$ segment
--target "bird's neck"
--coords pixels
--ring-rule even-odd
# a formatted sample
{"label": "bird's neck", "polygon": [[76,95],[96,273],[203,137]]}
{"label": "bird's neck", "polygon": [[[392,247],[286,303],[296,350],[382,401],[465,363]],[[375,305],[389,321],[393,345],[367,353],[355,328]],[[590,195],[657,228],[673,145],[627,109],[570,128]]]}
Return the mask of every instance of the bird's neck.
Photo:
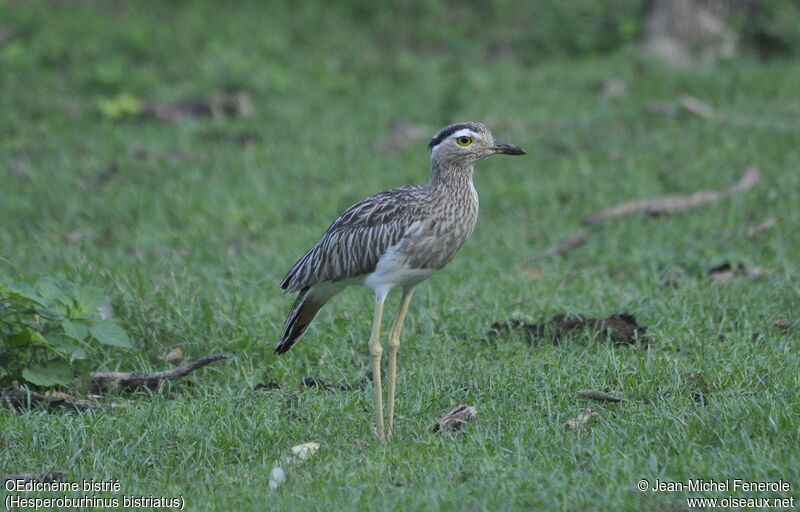
{"label": "bird's neck", "polygon": [[466,165],[454,164],[446,164],[434,161],[431,167],[429,186],[434,189],[453,192],[463,191],[468,192],[474,189],[473,184],[473,166],[470,164]]}

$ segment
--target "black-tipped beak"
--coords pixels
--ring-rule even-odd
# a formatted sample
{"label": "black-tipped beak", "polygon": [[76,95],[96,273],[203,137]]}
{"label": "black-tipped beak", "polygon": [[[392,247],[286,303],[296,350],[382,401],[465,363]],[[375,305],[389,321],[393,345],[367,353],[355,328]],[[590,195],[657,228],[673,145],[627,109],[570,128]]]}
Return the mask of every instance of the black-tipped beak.
{"label": "black-tipped beak", "polygon": [[496,139],[494,144],[493,149],[497,154],[513,155],[524,155],[528,153],[521,148],[513,145]]}

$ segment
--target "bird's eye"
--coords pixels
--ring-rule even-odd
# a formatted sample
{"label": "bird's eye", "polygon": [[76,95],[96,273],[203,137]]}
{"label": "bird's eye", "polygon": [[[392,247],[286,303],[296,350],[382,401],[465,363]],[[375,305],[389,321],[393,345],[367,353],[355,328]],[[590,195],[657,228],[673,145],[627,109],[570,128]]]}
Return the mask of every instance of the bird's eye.
{"label": "bird's eye", "polygon": [[470,145],[473,141],[472,137],[468,136],[461,136],[456,139],[457,144],[462,147],[466,147]]}

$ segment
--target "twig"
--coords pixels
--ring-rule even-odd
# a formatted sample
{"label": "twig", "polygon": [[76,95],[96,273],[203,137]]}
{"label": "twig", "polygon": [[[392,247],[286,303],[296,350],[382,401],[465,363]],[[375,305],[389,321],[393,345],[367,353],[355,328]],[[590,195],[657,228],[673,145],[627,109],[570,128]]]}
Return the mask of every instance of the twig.
{"label": "twig", "polygon": [[797,131],[800,127],[797,123],[787,121],[752,117],[747,115],[727,113],[714,108],[707,103],[695,97],[684,94],[676,102],[670,101],[652,101],[647,108],[649,112],[675,118],[681,109],[706,121],[727,125],[761,129],[768,129],[784,131]]}
{"label": "twig", "polygon": [[87,405],[72,402],[64,398],[57,398],[49,397],[27,389],[23,387],[12,387],[0,390],[0,398],[7,409],[16,410],[28,410],[41,405],[51,412],[59,411],[78,412],[91,408]]}
{"label": "twig", "polygon": [[152,388],[165,379],[169,381],[178,379],[194,371],[215,361],[229,358],[224,354],[214,354],[201,358],[182,366],[173,369],[153,372],[149,373],[131,372],[90,372],[90,382],[93,387],[97,389],[103,389],[112,386],[131,388],[147,386]]}
{"label": "twig", "polygon": [[[651,216],[667,215],[690,210],[714,203],[726,196],[747,191],[753,188],[760,181],[760,171],[755,165],[746,168],[742,176],[738,182],[727,190],[719,190],[698,191],[691,194],[681,195],[672,195],[646,199],[624,203],[600,211],[585,219],[584,224],[591,226],[596,226],[606,221],[633,214],[642,211]],[[591,231],[584,231],[578,234],[564,239],[548,249],[533,256],[530,261],[535,261],[543,258],[562,255],[584,245],[592,236]],[[773,225],[766,224],[763,229],[769,229]]]}
{"label": "twig", "polygon": [[428,430],[432,433],[448,430],[451,431],[456,431],[463,427],[465,423],[473,419],[477,416],[477,409],[472,406],[461,405],[450,411],[432,425]]}
{"label": "twig", "polygon": [[760,180],[760,170],[755,166],[748,166],[739,181],[732,187],[727,192],[728,195],[736,193],[746,192],[753,188]]}
{"label": "twig", "polygon": [[597,225],[609,220],[633,214],[642,211],[651,216],[663,215],[686,211],[715,203],[725,196],[748,191],[760,181],[760,171],[755,165],[746,168],[740,180],[728,190],[716,191],[718,190],[699,191],[685,195],[672,195],[653,198],[624,203],[595,213],[586,219],[585,223],[589,225]]}
{"label": "twig", "polygon": [[565,424],[568,428],[574,431],[579,432],[586,430],[589,423],[594,421],[599,418],[599,414],[591,409],[585,409],[575,418],[570,420]]}
{"label": "twig", "polygon": [[772,228],[777,224],[777,220],[773,217],[769,217],[761,223],[751,226],[747,229],[746,236],[751,239],[758,237],[761,233],[768,230]]}
{"label": "twig", "polygon": [[679,103],[685,110],[702,118],[707,119],[712,118],[714,112],[711,106],[692,96],[684,94],[680,98]]}
{"label": "twig", "polygon": [[580,233],[564,239],[559,242],[555,245],[531,258],[531,261],[535,261],[543,258],[562,255],[572,250],[582,246],[590,239],[591,233],[587,231],[584,231]]}
{"label": "twig", "polygon": [[175,102],[161,102],[155,101],[145,102],[142,106],[142,113],[156,118],[165,122],[174,122],[192,118],[211,117],[217,120],[230,116],[237,115],[243,118],[252,117],[253,107],[250,96],[242,91],[234,94],[216,94],[211,96],[198,98],[191,98]]}
{"label": "twig", "polygon": [[584,390],[580,390],[578,394],[583,397],[594,400],[599,401],[619,402],[622,401],[622,398],[617,396],[612,395],[599,390],[589,389]]}

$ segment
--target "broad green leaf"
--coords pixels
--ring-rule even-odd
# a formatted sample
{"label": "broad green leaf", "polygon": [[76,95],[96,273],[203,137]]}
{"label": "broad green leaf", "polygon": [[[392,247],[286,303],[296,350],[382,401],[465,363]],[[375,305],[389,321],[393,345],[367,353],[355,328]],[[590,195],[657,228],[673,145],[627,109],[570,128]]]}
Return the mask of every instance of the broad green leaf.
{"label": "broad green leaf", "polygon": [[103,292],[95,288],[87,286],[78,286],[74,292],[74,297],[80,318],[96,318],[100,307],[105,303],[106,297]]}
{"label": "broad green leaf", "polygon": [[2,340],[4,345],[10,348],[19,348],[28,346],[33,344],[33,340],[32,333],[29,329],[25,329],[12,335],[3,337]]}
{"label": "broad green leaf", "polygon": [[72,351],[70,355],[71,361],[80,360],[85,360],[88,358],[88,354],[84,348],[76,346],[70,346]]}
{"label": "broad green leaf", "polygon": [[31,329],[25,328],[24,330],[2,339],[8,347],[15,348],[27,347],[37,343],[45,345],[49,343],[37,332]]}
{"label": "broad green leaf", "polygon": [[23,370],[22,373],[23,378],[35,385],[45,387],[49,387],[57,385],[71,385],[73,379],[70,365],[64,361],[51,361],[45,365],[35,365]]}
{"label": "broad green leaf", "polygon": [[71,338],[81,341],[85,341],[88,334],[88,329],[84,323],[79,321],[71,321],[68,319],[64,319],[62,322],[62,327],[66,335]]}
{"label": "broad green leaf", "polygon": [[94,338],[102,344],[126,348],[132,348],[133,346],[126,332],[118,325],[114,322],[109,320],[101,320],[94,323],[89,327],[89,331]]}
{"label": "broad green leaf", "polygon": [[32,302],[44,307],[49,307],[48,302],[37,294],[34,289],[26,285],[20,283],[8,286],[6,294],[11,298],[27,302]]}
{"label": "broad green leaf", "polygon": [[55,278],[46,277],[39,280],[36,285],[37,294],[41,297],[47,300],[57,300],[65,297],[69,297],[72,293],[73,285],[67,281],[54,279]]}
{"label": "broad green leaf", "polygon": [[69,358],[70,361],[79,360],[87,359],[87,354],[84,348],[69,342],[67,340],[52,337],[48,338],[53,349],[58,353]]}
{"label": "broad green leaf", "polygon": [[74,307],[74,284],[62,279],[46,277],[39,280],[36,286],[36,289],[39,296],[48,301],[50,308],[49,315],[61,318],[69,315],[70,310]]}

